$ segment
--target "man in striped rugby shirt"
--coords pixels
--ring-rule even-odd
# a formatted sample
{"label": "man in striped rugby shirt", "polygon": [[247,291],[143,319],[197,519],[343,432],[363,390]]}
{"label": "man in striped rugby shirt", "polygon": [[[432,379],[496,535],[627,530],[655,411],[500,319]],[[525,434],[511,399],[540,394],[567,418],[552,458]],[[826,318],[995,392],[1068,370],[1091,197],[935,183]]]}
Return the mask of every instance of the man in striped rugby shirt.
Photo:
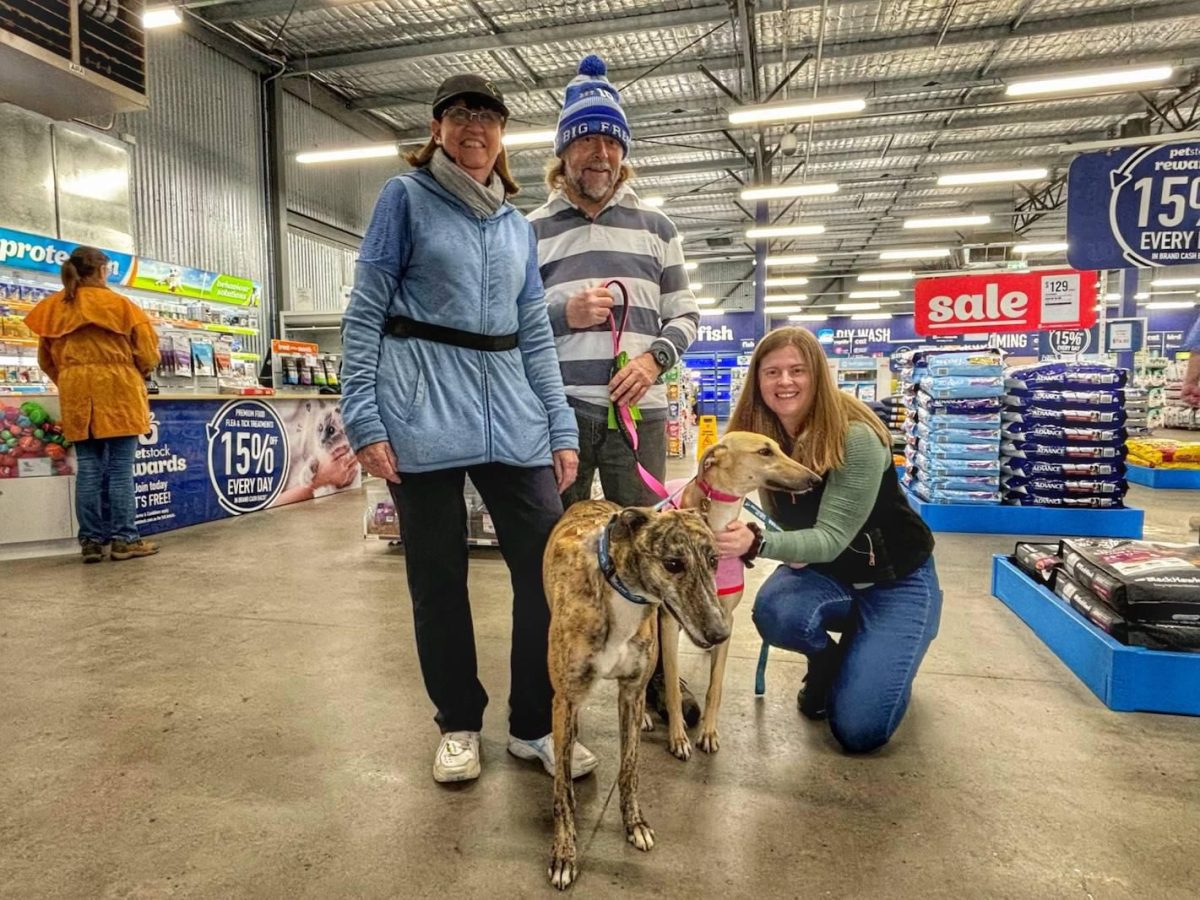
{"label": "man in striped rugby shirt", "polygon": [[[564,506],[589,497],[597,469],[606,498],[623,506],[651,505],[659,499],[643,482],[637,470],[638,461],[661,482],[665,479],[667,401],[660,374],[674,365],[696,337],[699,313],[686,273],[681,239],[668,216],[642,202],[628,182],[633,172],[627,161],[631,134],[615,87],[607,80],[605,63],[594,55],[581,61],[578,75],[567,87],[555,137],[555,158],[547,171],[548,202],[528,215],[538,240],[538,255],[566,393],[580,427],[579,477],[563,496]],[[608,421],[611,404],[637,406],[640,412],[638,460]],[[617,279],[627,291],[629,305],[620,349],[628,355],[629,363],[614,376],[610,311],[621,321],[622,292],[601,285]],[[647,691],[651,707],[662,710],[661,661]],[[685,687],[684,710],[689,726],[699,719],[699,706]]]}

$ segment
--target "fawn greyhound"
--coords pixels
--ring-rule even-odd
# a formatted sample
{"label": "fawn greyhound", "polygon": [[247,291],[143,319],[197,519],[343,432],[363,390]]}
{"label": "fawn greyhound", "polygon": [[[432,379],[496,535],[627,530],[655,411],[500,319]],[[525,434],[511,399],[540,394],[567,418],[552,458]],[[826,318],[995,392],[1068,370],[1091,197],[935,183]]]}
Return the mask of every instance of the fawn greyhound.
{"label": "fawn greyhound", "polygon": [[[785,454],[773,439],[751,432],[730,432],[701,456],[696,476],[683,489],[676,502],[681,509],[699,509],[715,535],[740,516],[745,495],[760,488],[792,492],[805,492],[820,482],[820,477]],[[668,750],[679,759],[686,760],[691,756],[691,745],[684,725],[678,667],[678,626],[669,616],[660,616],[660,635],[663,665],[665,702],[668,714]],[[723,641],[711,653],[710,677],[697,744],[704,752],[715,753],[720,748],[717,724],[729,644]],[[734,611],[742,598],[744,583],[739,570],[727,587],[725,577],[719,577],[719,600],[727,630],[731,631]],[[722,560],[723,576],[726,562],[741,567],[741,560]],[[645,726],[652,727],[651,721],[646,717]]]}
{"label": "fawn greyhound", "polygon": [[650,851],[655,838],[639,807],[637,766],[645,688],[654,667],[660,608],[699,646],[709,648],[728,639],[729,627],[717,600],[714,577],[718,562],[712,531],[695,511],[625,508],[604,501],[583,501],[570,507],[549,537],[542,568],[551,615],[548,661],[553,688],[554,796],[554,839],[548,876],[555,888],[566,889],[578,876],[571,763],[581,704],[597,679],[615,679],[619,682],[620,765],[618,778],[622,818],[628,841],[640,850]]}

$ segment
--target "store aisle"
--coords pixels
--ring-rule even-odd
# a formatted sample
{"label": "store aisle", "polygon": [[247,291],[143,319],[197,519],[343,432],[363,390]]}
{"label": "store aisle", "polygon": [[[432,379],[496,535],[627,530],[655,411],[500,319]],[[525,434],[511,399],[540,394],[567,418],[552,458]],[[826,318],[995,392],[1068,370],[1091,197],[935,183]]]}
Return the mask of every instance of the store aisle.
{"label": "store aisle", "polygon": [[[485,725],[483,778],[458,790],[437,786],[429,774],[436,733],[416,665],[401,557],[378,543],[360,541],[361,499],[353,494],[168,534],[159,558],[84,568],[75,557],[5,564],[0,624],[0,897],[549,897],[545,867],[550,838],[550,779],[504,752],[509,608],[504,566],[493,553],[474,556],[471,580],[484,681],[493,697]],[[720,754],[680,763],[666,753],[663,728],[645,737],[641,800],[660,841],[648,856],[625,844],[613,791],[617,765],[615,693],[607,684],[584,711],[584,733],[602,766],[578,787],[582,874],[575,896],[685,897],[1185,897],[1200,877],[1193,842],[1200,800],[1200,719],[1109,713],[987,590],[989,554],[1012,547],[1010,538],[943,536],[936,556],[947,596],[942,629],[919,679],[912,709],[894,744],[867,760],[841,756],[824,726],[800,720],[794,704],[803,664],[782,651],[773,654],[765,701],[751,696],[757,643],[746,599],[739,612],[727,684]],[[1153,498],[1152,526],[1181,539],[1187,500]],[[706,658],[685,644],[684,673],[702,690]]]}

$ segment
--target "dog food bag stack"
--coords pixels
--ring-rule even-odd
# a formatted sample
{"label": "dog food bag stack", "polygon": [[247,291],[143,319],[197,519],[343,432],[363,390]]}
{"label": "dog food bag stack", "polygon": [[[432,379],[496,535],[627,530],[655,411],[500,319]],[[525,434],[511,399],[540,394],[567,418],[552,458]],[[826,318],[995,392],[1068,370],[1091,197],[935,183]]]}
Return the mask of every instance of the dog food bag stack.
{"label": "dog food bag stack", "polygon": [[915,389],[912,412],[907,427],[906,484],[922,501],[943,504],[996,504],[1001,500],[998,491],[1001,396],[1004,392],[1002,356],[998,349],[982,349],[966,351],[930,351],[916,355],[914,370]]}
{"label": "dog food bag stack", "polygon": [[1125,477],[1125,370],[1102,364],[1057,361],[1009,369],[1006,381],[1001,470],[1004,501],[1009,504],[1067,508],[1121,508],[1127,488]]}
{"label": "dog food bag stack", "polygon": [[1125,645],[1180,651],[1200,651],[1200,546],[1125,539],[1071,538],[1056,545],[1018,543],[1012,561],[1035,580],[1046,585],[1094,625]]}
{"label": "dog food bag stack", "polygon": [[1128,456],[1126,462],[1152,468],[1200,471],[1200,441],[1181,442],[1169,439],[1153,438],[1130,438],[1127,444]]}
{"label": "dog food bag stack", "polygon": [[1135,387],[1125,387],[1125,407],[1126,419],[1125,428],[1129,435],[1148,435],[1150,431],[1149,391],[1145,388]]}

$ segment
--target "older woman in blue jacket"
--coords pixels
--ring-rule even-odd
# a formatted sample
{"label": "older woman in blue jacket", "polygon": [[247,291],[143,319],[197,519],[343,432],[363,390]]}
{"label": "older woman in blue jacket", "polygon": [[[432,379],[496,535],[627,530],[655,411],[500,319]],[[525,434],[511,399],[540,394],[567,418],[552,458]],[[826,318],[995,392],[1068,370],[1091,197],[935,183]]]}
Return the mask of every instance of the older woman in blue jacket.
{"label": "older woman in blue jacket", "polygon": [[[539,272],[536,241],[530,225],[505,198],[516,192],[501,141],[509,111],[499,90],[483,77],[463,75],[446,79],[434,99],[430,143],[409,158],[416,171],[391,179],[381,193],[361,249],[352,297],[344,318],[343,414],[348,435],[366,471],[387,480],[400,516],[420,666],[442,735],[433,766],[437,782],[471,781],[480,774],[480,732],[487,695],[479,680],[468,592],[464,477],[469,473],[493,520],[514,592],[508,751],[519,757],[539,761],[552,775],[551,690],[547,669],[548,608],[542,587],[541,560],[548,535],[563,511],[559,496],[576,478],[578,438],[575,416],[566,402]],[[572,763],[578,776],[595,769],[596,758],[580,747]]]}

